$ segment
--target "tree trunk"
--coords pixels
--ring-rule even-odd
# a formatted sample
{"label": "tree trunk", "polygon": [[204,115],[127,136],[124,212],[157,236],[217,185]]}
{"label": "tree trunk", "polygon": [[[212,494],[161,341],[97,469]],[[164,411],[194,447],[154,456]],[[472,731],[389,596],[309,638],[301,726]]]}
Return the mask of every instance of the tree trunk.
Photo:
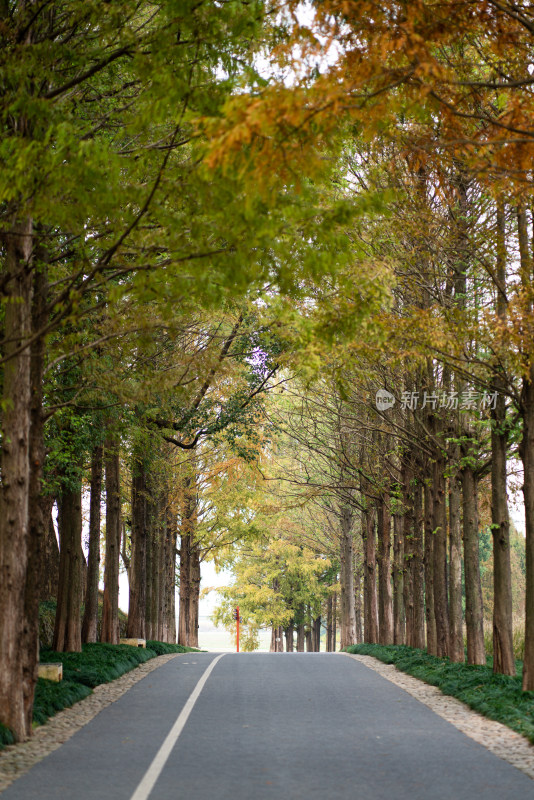
{"label": "tree trunk", "polygon": [[523,422],[523,432],[520,450],[524,473],[523,490],[525,509],[526,537],[526,610],[525,633],[525,648],[523,672],[523,691],[534,691],[534,362],[530,365],[529,375],[523,379],[521,403]]}
{"label": "tree trunk", "polygon": [[461,489],[458,477],[454,475],[450,477],[449,488],[449,527],[450,531],[449,542],[450,554],[449,589],[450,611],[450,660],[457,662],[465,662],[463,635],[462,589],[461,520]]}
{"label": "tree trunk", "polygon": [[333,595],[329,594],[327,598],[327,652],[333,652],[334,649],[333,644]]}
{"label": "tree trunk", "polygon": [[200,555],[200,549],[198,543],[195,542],[191,547],[190,592],[190,600],[189,609],[190,613],[189,630],[189,646],[194,647],[198,647],[199,609],[200,586],[201,580]]}
{"label": "tree trunk", "polygon": [[191,542],[191,536],[182,529],[180,549],[179,596],[179,618],[178,643],[187,646],[189,641],[190,609],[191,583],[190,575],[191,567],[191,558],[190,554]]}
{"label": "tree trunk", "polygon": [[179,626],[178,643],[189,646],[192,639],[193,632],[190,628],[194,614],[191,609],[192,597],[193,566],[194,558],[193,551],[195,547],[194,538],[196,533],[197,515],[196,496],[192,490],[192,480],[188,478],[184,480],[183,489],[181,523],[180,533],[181,537],[180,556],[179,616]]}
{"label": "tree trunk", "polygon": [[297,652],[304,652],[305,646],[305,625],[302,621],[297,627],[297,644],[296,648]]}
{"label": "tree trunk", "polygon": [[[32,725],[34,693],[38,676],[37,667],[39,656],[39,602],[44,581],[43,565],[48,519],[45,515],[49,501],[41,497],[43,467],[45,459],[43,401],[44,339],[40,336],[32,344],[30,350],[30,360],[31,396],[29,453],[30,461],[29,496],[29,524],[28,557],[24,603],[24,614],[25,622],[22,641],[20,643],[23,655],[23,685],[26,726],[29,731]],[[39,263],[34,273],[33,284],[32,329],[37,331],[42,329],[48,318],[47,300],[48,286],[45,260],[46,254],[41,247],[34,257]]]}
{"label": "tree trunk", "polygon": [[425,608],[424,585],[424,546],[423,489],[422,482],[418,478],[414,490],[414,537],[412,554],[413,591],[414,613],[413,647],[423,649],[425,645]]}
{"label": "tree trunk", "polygon": [[393,608],[394,642],[395,645],[403,645],[405,641],[404,589],[404,518],[396,514],[393,521],[394,535],[394,545],[393,550],[394,554],[393,571]]}
{"label": "tree trunk", "polygon": [[119,564],[121,533],[120,492],[120,472],[118,443],[108,437],[105,446],[106,519],[105,565],[101,641],[112,644],[119,644],[119,637],[118,600],[119,582]]}
{"label": "tree trunk", "polygon": [[[494,369],[493,391],[497,393],[495,408],[491,410],[492,422],[491,446],[492,454],[492,529],[494,572],[493,651],[493,672],[511,675],[516,675],[515,661],[513,649],[512,594],[512,581],[511,574],[509,516],[507,500],[507,465],[508,433],[505,396],[506,382],[501,365],[498,361]],[[497,203],[497,243],[496,276],[497,288],[496,311],[500,320],[504,321],[507,315],[506,276],[506,234],[505,211],[503,202],[499,199]],[[527,249],[527,264],[529,247],[523,239],[525,232],[521,225],[522,237],[521,249]]]}
{"label": "tree trunk", "polygon": [[512,612],[512,586],[510,552],[510,531],[507,498],[507,443],[505,397],[498,392],[496,408],[493,412],[491,443],[492,441],[492,529],[494,568],[493,650],[493,672],[509,675],[516,675],[513,645]]}
{"label": "tree trunk", "polygon": [[166,559],[167,538],[166,529],[166,513],[165,500],[164,496],[160,494],[158,505],[158,519],[157,526],[158,548],[158,584],[156,641],[165,642],[166,602],[167,582]]}
{"label": "tree trunk", "polygon": [[434,613],[436,628],[436,656],[446,658],[449,654],[449,640],[450,636],[447,583],[447,521],[445,499],[445,462],[436,452],[433,468],[433,529],[433,575]]}
{"label": "tree trunk", "polygon": [[404,598],[406,629],[405,637],[407,646],[423,649],[425,645],[425,634],[424,623],[425,615],[424,592],[423,516],[423,501],[422,484],[419,478],[415,478],[412,460],[404,466],[402,479],[403,489],[404,518],[403,522],[404,558]]}
{"label": "tree trunk", "polygon": [[152,497],[151,510],[149,521],[148,540],[147,545],[150,551],[150,570],[147,574],[147,582],[150,586],[150,593],[147,592],[147,610],[146,623],[147,637],[153,640],[158,640],[159,636],[158,629],[159,621],[160,599],[160,581],[162,577],[160,569],[161,561],[161,542],[159,514],[159,507],[156,499]]}
{"label": "tree trunk", "polygon": [[147,547],[147,530],[148,526],[147,511],[147,495],[146,464],[141,452],[135,452],[132,465],[131,512],[131,555],[129,575],[129,607],[127,629],[127,637],[147,639],[146,632]]}
{"label": "tree trunk", "polygon": [[90,502],[89,538],[87,580],[84,614],[82,625],[82,643],[93,643],[97,641],[98,635],[98,599],[100,551],[101,503],[103,463],[103,445],[96,445],[93,449],[91,459]]}
{"label": "tree trunk", "polygon": [[466,611],[467,659],[469,664],[486,665],[486,660],[483,629],[483,609],[479,562],[478,490],[476,477],[471,466],[465,466],[462,471],[463,523],[464,555]]}
{"label": "tree trunk", "polygon": [[31,734],[25,699],[25,683],[23,679],[24,655],[20,646],[25,624],[25,590],[28,559],[30,468],[29,462],[31,385],[30,368],[30,353],[27,348],[17,352],[31,334],[32,279],[31,274],[32,225],[29,219],[26,223],[14,227],[4,238],[5,255],[4,270],[8,300],[5,306],[4,330],[5,334],[4,356],[7,360],[4,366],[2,396],[3,400],[0,508],[0,722],[10,728],[17,740],[23,740]]}
{"label": "tree trunk", "polygon": [[362,597],[361,588],[363,563],[355,564],[354,575],[355,605],[356,631],[356,642],[359,643],[363,641],[362,614]]}
{"label": "tree trunk", "polygon": [[425,606],[427,637],[427,652],[432,655],[437,655],[437,649],[436,630],[434,610],[434,565],[433,546],[434,546],[433,523],[432,490],[428,482],[425,482],[424,489],[424,557],[425,579]]}
{"label": "tree trunk", "polygon": [[377,543],[378,577],[379,589],[378,593],[379,643],[385,645],[393,644],[394,635],[393,622],[393,604],[391,578],[391,518],[389,506],[389,493],[379,499],[377,510]]}
{"label": "tree trunk", "polygon": [[312,638],[313,640],[313,652],[320,652],[321,634],[321,617],[320,615],[313,620]]}
{"label": "tree trunk", "polygon": [[336,652],[337,646],[337,593],[334,593],[333,598],[333,652]]}
{"label": "tree trunk", "polygon": [[286,648],[286,652],[294,652],[294,628],[293,623],[286,628],[285,632]]}
{"label": "tree trunk", "polygon": [[344,507],[341,511],[340,538],[339,544],[340,552],[340,565],[341,618],[340,622],[341,632],[341,649],[356,643],[356,627],[353,565],[354,557],[352,527],[352,515],[350,509]]}
{"label": "tree trunk", "polygon": [[153,620],[152,616],[154,587],[153,582],[153,561],[155,557],[154,532],[153,530],[155,510],[155,506],[149,486],[147,482],[146,487],[146,556],[145,608],[145,637],[147,641],[155,639],[155,632],[153,628]]}
{"label": "tree trunk", "polygon": [[272,626],[271,633],[271,637],[270,652],[283,652],[283,636],[284,634],[282,626]]}
{"label": "tree trunk", "polygon": [[81,634],[81,608],[82,596],[81,573],[83,554],[81,545],[82,523],[81,486],[75,490],[64,489],[58,500],[58,524],[60,540],[60,562],[58,596],[53,643],[53,649],[60,652],[78,652],[82,651]]}
{"label": "tree trunk", "polygon": [[364,513],[364,529],[365,533],[364,546],[364,633],[365,641],[369,643],[378,643],[378,606],[376,580],[376,545],[374,519],[374,508],[368,508]]}
{"label": "tree trunk", "polygon": [[43,506],[43,516],[45,523],[45,533],[44,550],[42,556],[42,562],[41,601],[52,600],[57,600],[59,576],[59,548],[52,513],[54,502],[54,498],[50,496],[46,496],[41,499]]}
{"label": "tree trunk", "polygon": [[165,641],[172,644],[176,643],[176,615],[175,600],[176,578],[176,554],[177,532],[177,516],[168,505],[166,513],[166,554],[165,571],[166,575],[165,634]]}

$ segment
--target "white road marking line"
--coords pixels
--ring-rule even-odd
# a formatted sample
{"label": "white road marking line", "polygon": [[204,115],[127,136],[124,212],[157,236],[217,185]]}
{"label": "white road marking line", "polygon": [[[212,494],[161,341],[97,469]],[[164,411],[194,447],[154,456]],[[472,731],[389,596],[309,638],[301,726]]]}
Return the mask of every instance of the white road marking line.
{"label": "white road marking line", "polygon": [[225,654],[223,653],[215,658],[209,665],[196,685],[170,731],[153,760],[130,800],[147,800],[167,761],[174,746],[183,730],[186,723],[201,692],[216,664]]}

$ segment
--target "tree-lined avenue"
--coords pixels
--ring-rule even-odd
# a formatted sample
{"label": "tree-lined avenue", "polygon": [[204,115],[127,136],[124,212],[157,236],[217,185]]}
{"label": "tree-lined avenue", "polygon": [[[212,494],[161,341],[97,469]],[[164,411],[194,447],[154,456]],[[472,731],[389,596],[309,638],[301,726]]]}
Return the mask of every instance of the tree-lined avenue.
{"label": "tree-lined avenue", "polygon": [[[473,741],[408,694],[352,658],[339,654],[227,654],[213,667],[149,797],[153,800],[187,797],[191,800],[270,798],[327,798],[331,800],[364,797],[369,800],[394,797],[400,800],[483,798],[487,800],[516,797],[534,797],[532,780]],[[58,797],[124,800],[133,798],[150,765],[217,655],[212,653],[192,653],[174,658],[145,678],[5,791],[2,800],[51,800]]]}

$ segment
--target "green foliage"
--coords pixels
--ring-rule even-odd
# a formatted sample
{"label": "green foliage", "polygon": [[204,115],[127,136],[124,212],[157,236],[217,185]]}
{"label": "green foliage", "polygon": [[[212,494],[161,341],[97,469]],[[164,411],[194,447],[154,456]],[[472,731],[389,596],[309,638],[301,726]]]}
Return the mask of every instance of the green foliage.
{"label": "green foliage", "polygon": [[[254,650],[258,645],[258,633],[260,629],[272,626],[298,625],[306,622],[305,610],[310,608],[314,616],[320,612],[321,602],[328,592],[325,577],[329,575],[331,564],[329,560],[320,557],[310,548],[297,545],[283,538],[284,531],[279,528],[277,536],[264,536],[257,541],[248,543],[237,550],[234,566],[235,579],[232,585],[218,589],[221,601],[214,614],[215,625],[221,623],[234,634],[233,610],[238,604],[243,622],[242,645],[244,650]],[[280,521],[271,520],[271,526],[280,526]]]}
{"label": "green foliage", "polygon": [[[425,651],[403,646],[387,646],[367,644],[353,645],[345,650],[350,653],[372,656],[388,664],[394,664],[398,669],[439,688],[443,693],[457,698],[476,711],[491,719],[501,722],[527,738],[534,744],[534,692],[523,692],[521,686],[521,676],[513,677],[493,673],[491,666],[473,666],[462,663],[458,663],[428,655]],[[522,664],[518,664],[520,672]]]}
{"label": "green foliage", "polygon": [[63,675],[65,680],[83,684],[92,688],[96,686],[113,680],[156,655],[154,651],[148,649],[100,643],[85,644],[81,653],[60,653],[50,650],[42,650],[40,658],[44,663],[63,663]]}
{"label": "green foliage", "polygon": [[47,719],[53,716],[58,712],[73,705],[91,694],[91,688],[83,683],[65,679],[58,683],[53,681],[43,679],[39,679],[36,686],[33,710],[33,718],[34,724],[40,725],[45,723]]}
{"label": "green foliage", "polygon": [[11,731],[5,726],[0,723],[0,750],[7,745],[14,744],[15,740],[13,735]]}
{"label": "green foliage", "polygon": [[160,655],[177,653],[196,652],[200,651],[196,648],[189,647],[181,645],[165,643],[153,640],[147,640],[146,644],[148,649],[160,656]]}

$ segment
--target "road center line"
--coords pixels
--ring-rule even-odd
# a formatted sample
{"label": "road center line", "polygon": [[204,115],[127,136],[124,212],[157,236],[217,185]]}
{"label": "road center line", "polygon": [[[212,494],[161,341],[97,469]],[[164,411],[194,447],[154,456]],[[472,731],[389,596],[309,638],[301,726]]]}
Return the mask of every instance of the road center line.
{"label": "road center line", "polygon": [[167,761],[187,721],[200,694],[216,664],[225,654],[223,653],[215,658],[207,668],[196,685],[170,731],[161,746],[130,800],[147,800]]}

